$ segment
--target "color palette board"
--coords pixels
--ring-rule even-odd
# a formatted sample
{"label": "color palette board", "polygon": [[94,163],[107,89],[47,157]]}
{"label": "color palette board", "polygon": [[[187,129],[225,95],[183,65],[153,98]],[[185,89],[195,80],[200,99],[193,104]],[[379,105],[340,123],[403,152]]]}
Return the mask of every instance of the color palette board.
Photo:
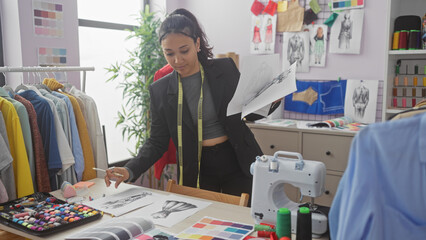
{"label": "color palette board", "polygon": [[62,65],[66,65],[67,63],[67,49],[61,48],[51,48],[41,47],[39,48],[38,49],[38,62],[39,66],[50,66],[55,65],[53,66]]}
{"label": "color palette board", "polygon": [[251,233],[254,229],[253,225],[217,219],[209,217],[203,217],[202,219],[177,235],[175,236],[179,239],[189,239],[212,240],[236,240],[243,239]]}
{"label": "color palette board", "polygon": [[355,8],[363,8],[365,0],[332,0],[332,9],[333,11],[338,10],[350,9]]}
{"label": "color palette board", "polygon": [[33,194],[4,203],[0,204],[0,223],[32,235],[39,236],[45,236],[73,228],[101,218],[103,213],[96,209],[80,204],[73,205],[59,199],[57,199],[49,193],[42,192],[38,192]]}
{"label": "color palette board", "polygon": [[38,0],[33,0],[33,16],[34,34],[38,36],[49,37],[54,37],[58,38],[64,36],[63,15],[63,5],[55,3],[42,1]]}

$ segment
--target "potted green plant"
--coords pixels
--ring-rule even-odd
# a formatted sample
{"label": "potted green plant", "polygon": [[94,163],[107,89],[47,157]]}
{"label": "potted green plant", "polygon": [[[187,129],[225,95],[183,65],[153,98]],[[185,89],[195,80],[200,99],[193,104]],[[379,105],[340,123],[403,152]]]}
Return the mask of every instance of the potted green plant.
{"label": "potted green plant", "polygon": [[[149,11],[148,4],[143,11],[141,11],[137,19],[139,25],[133,29],[129,30],[129,35],[126,39],[136,39],[138,42],[138,46],[129,52],[129,59],[123,62],[112,64],[107,70],[112,76],[106,81],[120,81],[117,86],[123,90],[123,98],[125,102],[118,114],[118,120],[116,126],[121,126],[123,139],[127,136],[127,139],[136,138],[136,144],[133,150],[128,149],[133,156],[137,155],[137,150],[143,145],[149,136],[150,132],[150,113],[149,109],[150,103],[150,99],[148,87],[152,83],[155,72],[166,64],[159,41],[157,31],[161,23],[154,13]],[[149,181],[149,187],[163,188],[164,179],[155,184],[152,168],[142,178],[142,182],[144,177],[148,177]],[[162,176],[166,181],[172,176]]]}

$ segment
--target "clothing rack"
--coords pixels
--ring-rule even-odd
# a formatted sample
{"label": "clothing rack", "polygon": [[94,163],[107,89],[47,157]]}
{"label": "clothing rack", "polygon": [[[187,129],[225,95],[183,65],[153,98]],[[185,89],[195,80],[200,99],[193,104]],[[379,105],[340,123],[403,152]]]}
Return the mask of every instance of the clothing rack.
{"label": "clothing rack", "polygon": [[96,69],[93,67],[80,67],[74,66],[54,67],[43,67],[39,66],[29,67],[10,67],[4,66],[6,67],[0,67],[0,72],[4,72],[2,73],[9,72],[62,72],[77,71],[81,71],[83,72],[82,91],[85,92],[86,78],[86,72],[89,71],[93,71]]}

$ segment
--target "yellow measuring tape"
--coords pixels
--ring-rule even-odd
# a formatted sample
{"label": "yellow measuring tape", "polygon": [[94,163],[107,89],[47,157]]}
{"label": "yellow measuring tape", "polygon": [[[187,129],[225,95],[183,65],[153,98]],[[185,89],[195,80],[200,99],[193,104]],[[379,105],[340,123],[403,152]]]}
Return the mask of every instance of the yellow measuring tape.
{"label": "yellow measuring tape", "polygon": [[[178,73],[178,81],[179,85],[178,96],[178,113],[177,120],[178,142],[178,150],[179,166],[180,172],[179,181],[179,185],[183,185],[183,168],[182,133],[182,121],[183,91],[181,79]],[[202,113],[203,93],[204,71],[202,66],[200,63],[201,80],[201,84],[200,97],[198,103],[198,111],[197,115],[198,123],[198,167],[197,184],[197,188],[200,188],[199,184],[200,168],[202,149],[203,134],[202,133],[203,129],[202,128]]]}

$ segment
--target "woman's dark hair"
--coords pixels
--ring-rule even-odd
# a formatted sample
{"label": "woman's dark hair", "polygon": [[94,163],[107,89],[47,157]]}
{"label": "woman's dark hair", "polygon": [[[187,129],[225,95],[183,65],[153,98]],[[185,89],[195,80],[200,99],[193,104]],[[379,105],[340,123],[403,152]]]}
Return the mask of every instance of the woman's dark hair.
{"label": "woman's dark hair", "polygon": [[172,12],[163,22],[160,27],[159,34],[159,39],[160,43],[168,34],[173,33],[179,33],[187,36],[195,40],[200,37],[200,52],[198,52],[198,60],[204,65],[208,64],[208,59],[213,57],[212,49],[209,45],[205,34],[194,15],[186,9],[180,8]]}

